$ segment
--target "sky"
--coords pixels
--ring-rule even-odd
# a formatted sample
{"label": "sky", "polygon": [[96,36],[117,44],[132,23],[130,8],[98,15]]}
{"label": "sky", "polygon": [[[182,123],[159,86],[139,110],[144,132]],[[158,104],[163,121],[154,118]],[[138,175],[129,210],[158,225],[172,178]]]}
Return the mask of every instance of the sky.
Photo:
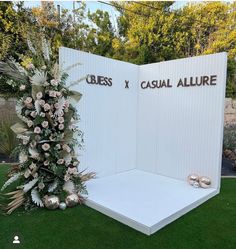
{"label": "sky", "polygon": [[[100,3],[97,1],[85,1],[88,9],[92,12],[97,11],[95,10],[100,9],[106,11],[108,11],[111,15],[113,14],[114,16],[116,12],[113,7],[102,3]],[[61,8],[73,9],[73,1],[54,1],[55,5],[61,5]],[[40,1],[23,1],[25,2],[25,6],[29,7],[33,7],[40,6]],[[186,1],[177,1],[175,4],[176,8],[180,8],[186,4],[188,2]]]}

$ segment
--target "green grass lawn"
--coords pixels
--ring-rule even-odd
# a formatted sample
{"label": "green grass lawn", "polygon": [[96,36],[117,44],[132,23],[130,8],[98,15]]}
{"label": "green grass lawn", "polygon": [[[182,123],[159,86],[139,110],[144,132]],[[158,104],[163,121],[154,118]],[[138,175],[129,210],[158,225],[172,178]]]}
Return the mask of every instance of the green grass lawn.
{"label": "green grass lawn", "polygon": [[[21,210],[16,212],[9,216],[0,215],[0,249],[20,248],[29,249],[168,249],[236,249],[236,179],[223,179],[221,193],[196,209],[167,226],[151,236],[147,236],[124,225],[92,209],[85,206],[81,206],[63,211],[59,210],[53,211],[42,209],[35,210],[30,213],[25,213]],[[7,170],[7,166],[0,166],[0,185],[1,187]],[[12,244],[13,236],[18,234],[22,242],[20,245]]]}

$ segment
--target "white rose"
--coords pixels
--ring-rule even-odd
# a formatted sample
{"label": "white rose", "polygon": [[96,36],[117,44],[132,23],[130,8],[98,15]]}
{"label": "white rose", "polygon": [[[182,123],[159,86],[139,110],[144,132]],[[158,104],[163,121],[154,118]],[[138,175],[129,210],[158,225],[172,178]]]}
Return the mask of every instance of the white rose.
{"label": "white rose", "polygon": [[37,145],[36,141],[32,141],[30,144],[30,145],[32,148],[36,147],[36,143]]}
{"label": "white rose", "polygon": [[33,125],[33,121],[29,120],[27,122],[28,127],[32,127]]}
{"label": "white rose", "polygon": [[27,178],[31,175],[31,172],[28,168],[24,173],[24,177]]}
{"label": "white rose", "polygon": [[73,166],[77,166],[79,163],[80,162],[77,161],[73,162]]}
{"label": "white rose", "polygon": [[48,151],[50,149],[50,145],[46,143],[45,142],[42,146],[42,148],[44,151]]}
{"label": "white rose", "polygon": [[65,182],[66,181],[70,180],[70,177],[67,173],[64,177]]}
{"label": "white rose", "polygon": [[60,129],[58,130],[63,130],[64,128],[64,124],[59,124],[58,128]]}
{"label": "white rose", "polygon": [[29,167],[32,171],[33,170],[36,168],[36,164],[35,163],[31,163]]}
{"label": "white rose", "polygon": [[42,123],[42,127],[45,128],[49,127],[48,126],[48,121],[43,121]]}
{"label": "white rose", "polygon": [[21,86],[20,84],[20,91],[22,91],[26,89],[26,86],[22,84]]}
{"label": "white rose", "polygon": [[43,164],[46,166],[47,166],[49,165],[49,161],[47,159],[46,162],[45,160]]}
{"label": "white rose", "polygon": [[44,154],[47,159],[50,155],[49,153],[48,153],[46,153]]}
{"label": "white rose", "polygon": [[45,186],[43,182],[40,182],[38,185],[39,189],[43,189]]}
{"label": "white rose", "polygon": [[38,99],[41,99],[43,96],[42,92],[38,92],[36,95],[37,100]]}
{"label": "white rose", "polygon": [[34,179],[35,178],[38,178],[38,173],[37,172],[33,174]]}
{"label": "white rose", "polygon": [[49,86],[50,85],[47,81],[43,83],[43,86]]}
{"label": "white rose", "polygon": [[55,146],[58,150],[61,149],[61,145],[59,144],[58,144]]}

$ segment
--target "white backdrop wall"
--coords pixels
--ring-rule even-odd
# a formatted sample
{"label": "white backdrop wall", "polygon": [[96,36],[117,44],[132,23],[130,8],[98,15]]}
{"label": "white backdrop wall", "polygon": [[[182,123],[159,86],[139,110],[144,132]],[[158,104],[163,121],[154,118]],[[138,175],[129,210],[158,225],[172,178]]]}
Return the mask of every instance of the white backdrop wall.
{"label": "white backdrop wall", "polygon": [[[221,165],[223,130],[223,121],[226,73],[227,53],[217,53],[219,54],[201,56],[145,65],[141,66],[139,72],[139,84],[143,81],[170,79],[172,86],[171,88],[147,89],[143,89],[139,86],[138,112],[137,151],[137,168],[147,171],[183,180],[192,172],[211,177],[213,183],[212,186],[217,188],[219,184]],[[202,76],[208,76],[211,75],[217,75],[216,85],[212,85],[184,87],[177,87],[180,78]]]}
{"label": "white backdrop wall", "polygon": [[[112,78],[112,87],[92,84],[87,84],[85,80],[73,87],[84,95],[78,105],[78,111],[81,117],[80,128],[85,132],[85,150],[81,152],[81,165],[97,172],[99,177],[106,176],[137,168],[142,170],[175,178],[185,180],[187,175],[192,172],[211,177],[215,188],[219,186],[221,162],[221,156],[223,132],[223,118],[227,57],[226,53],[196,57],[139,66],[67,48],[60,48],[60,62],[64,68],[79,62],[83,64],[69,71],[69,82],[90,74]],[[176,87],[180,78],[203,75],[217,75],[216,85],[212,86]],[[172,88],[141,89],[140,85],[142,81],[162,80],[169,78]],[[129,80],[129,89],[125,88],[125,80]]]}
{"label": "white backdrop wall", "polygon": [[[99,177],[111,175],[120,172],[132,169],[136,167],[136,141],[137,91],[138,73],[137,75],[138,66],[131,64],[91,54],[76,50],[65,48],[60,48],[60,63],[64,68],[79,62],[83,64],[76,67],[69,71],[69,76],[68,81],[74,81],[89,74],[97,76],[103,76],[112,78],[112,87],[108,86],[92,84],[87,84],[84,80],[72,88],[81,92],[84,95],[78,104],[78,112],[81,118],[80,128],[84,133],[85,146],[84,150],[79,152],[81,154],[80,159],[82,167],[97,172]],[[129,80],[131,85],[130,89],[125,89],[125,80]]]}

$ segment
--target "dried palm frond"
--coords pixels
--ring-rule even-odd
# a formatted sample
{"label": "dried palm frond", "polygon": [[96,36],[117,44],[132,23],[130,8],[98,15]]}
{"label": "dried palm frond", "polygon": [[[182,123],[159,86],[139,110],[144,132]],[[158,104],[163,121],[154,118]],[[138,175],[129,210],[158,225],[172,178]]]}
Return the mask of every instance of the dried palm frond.
{"label": "dried palm frond", "polygon": [[47,77],[47,73],[43,71],[39,71],[37,68],[34,72],[35,74],[31,77],[30,78],[30,82],[34,85],[42,85],[45,81],[46,83]]}
{"label": "dried palm frond", "polygon": [[55,63],[51,71],[52,74],[54,78],[59,80],[60,82],[63,73],[61,69],[60,68],[59,64],[57,63]]}
{"label": "dried palm frond", "polygon": [[49,61],[50,59],[51,52],[50,47],[50,45],[48,41],[43,37],[42,40],[42,51],[44,59]]}
{"label": "dried palm frond", "polygon": [[40,195],[37,189],[35,187],[34,190],[33,188],[31,192],[31,196],[33,203],[34,203],[38,206],[41,207],[45,206],[44,205],[40,197]]}
{"label": "dried palm frond", "polygon": [[85,80],[88,76],[86,76],[81,78],[80,78],[74,81],[69,82],[68,88],[70,88],[75,85],[76,85],[81,82]]}
{"label": "dried palm frond", "polygon": [[8,179],[4,184],[1,189],[1,191],[2,191],[14,182],[18,180],[20,178],[21,174],[22,173],[19,173],[15,174]]}
{"label": "dried palm frond", "polygon": [[9,202],[5,208],[7,214],[11,214],[14,210],[21,206],[24,202],[25,201],[24,192],[23,190],[18,190],[4,194],[7,196],[9,196],[9,200],[12,200],[10,203]]}
{"label": "dried palm frond", "polygon": [[27,43],[28,47],[32,53],[36,55],[36,51],[35,48],[34,48],[32,43],[30,39],[27,39]]}
{"label": "dried palm frond", "polygon": [[58,179],[54,180],[54,182],[49,185],[48,190],[49,193],[54,191],[58,186],[58,180],[56,180]]}
{"label": "dried palm frond", "polygon": [[91,172],[83,174],[84,171],[83,171],[79,173],[79,176],[82,182],[85,182],[91,179],[95,179],[96,177],[96,173],[95,172]]}
{"label": "dried palm frond", "polygon": [[73,193],[74,193],[76,188],[75,189],[75,184],[70,180],[68,181],[66,181],[63,187],[63,190],[70,194]]}
{"label": "dried palm frond", "polygon": [[82,65],[82,63],[78,62],[79,63],[75,63],[65,68],[64,71],[67,72],[72,69],[78,66]]}
{"label": "dried palm frond", "polygon": [[28,81],[28,77],[27,76],[23,71],[19,71],[19,69],[15,64],[13,61],[9,60],[6,62],[4,62],[0,61],[0,73],[2,73],[17,81]]}
{"label": "dried palm frond", "polygon": [[25,193],[32,189],[36,183],[37,183],[39,179],[37,178],[36,178],[32,180],[23,186],[23,192]]}
{"label": "dried palm frond", "polygon": [[20,165],[18,164],[13,164],[15,165],[11,165],[11,167],[9,171],[9,172],[5,175],[9,178],[18,173],[20,169]]}

